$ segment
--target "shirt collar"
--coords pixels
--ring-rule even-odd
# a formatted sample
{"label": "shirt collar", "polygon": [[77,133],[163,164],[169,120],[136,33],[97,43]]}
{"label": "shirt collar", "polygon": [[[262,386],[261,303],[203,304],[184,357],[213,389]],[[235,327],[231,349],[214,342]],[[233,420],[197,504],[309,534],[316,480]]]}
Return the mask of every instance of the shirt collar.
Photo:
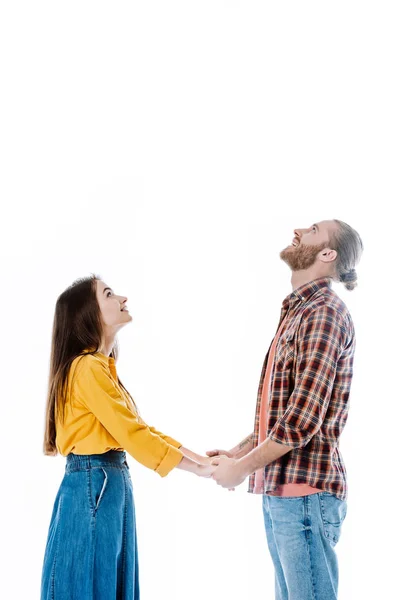
{"label": "shirt collar", "polygon": [[[115,366],[115,360],[114,358],[110,356],[106,356],[106,355],[98,351],[94,353],[95,355],[101,362],[107,366]],[[94,351],[96,349],[92,348],[87,348],[89,349],[84,350],[84,353],[89,353]]]}
{"label": "shirt collar", "polygon": [[330,277],[322,277],[306,283],[299,287],[294,290],[284,299],[283,303],[282,308],[286,310],[292,307],[299,302],[304,303],[317,293],[322,292],[322,290],[331,288],[332,278]]}

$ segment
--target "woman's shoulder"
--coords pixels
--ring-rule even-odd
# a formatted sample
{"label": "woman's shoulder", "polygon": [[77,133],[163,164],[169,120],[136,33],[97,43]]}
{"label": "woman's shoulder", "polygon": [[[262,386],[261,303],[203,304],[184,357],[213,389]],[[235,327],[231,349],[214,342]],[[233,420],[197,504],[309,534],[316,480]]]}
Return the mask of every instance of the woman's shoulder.
{"label": "woman's shoulder", "polygon": [[70,371],[71,376],[77,375],[76,376],[82,375],[90,371],[97,370],[101,371],[104,370],[104,366],[103,361],[100,356],[95,353],[84,353],[74,358],[71,364]]}
{"label": "woman's shoulder", "polygon": [[103,390],[112,387],[112,381],[109,372],[102,359],[94,354],[85,353],[76,357],[71,364],[69,375],[69,386],[71,397],[77,400],[85,398],[89,395],[93,395],[94,389],[100,386]]}

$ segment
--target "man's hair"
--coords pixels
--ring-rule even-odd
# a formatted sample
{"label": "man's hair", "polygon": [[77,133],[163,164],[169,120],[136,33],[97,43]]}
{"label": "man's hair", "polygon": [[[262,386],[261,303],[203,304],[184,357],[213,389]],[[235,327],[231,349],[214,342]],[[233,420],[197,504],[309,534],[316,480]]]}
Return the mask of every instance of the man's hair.
{"label": "man's hair", "polygon": [[331,235],[330,240],[330,245],[337,253],[337,258],[335,264],[335,279],[343,283],[346,289],[352,291],[357,285],[357,274],[355,267],[358,263],[364,248],[360,235],[348,224],[340,220],[334,219],[334,223],[338,226]]}

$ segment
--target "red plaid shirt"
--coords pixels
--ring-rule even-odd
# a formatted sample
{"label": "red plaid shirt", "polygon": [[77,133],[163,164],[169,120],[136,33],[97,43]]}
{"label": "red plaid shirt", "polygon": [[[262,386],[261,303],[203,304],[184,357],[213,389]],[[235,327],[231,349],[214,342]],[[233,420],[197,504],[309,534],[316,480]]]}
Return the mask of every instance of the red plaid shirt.
{"label": "red plaid shirt", "polygon": [[[294,448],[290,452],[265,467],[265,492],[274,490],[278,485],[286,483],[304,483],[331,493],[342,499],[347,499],[347,483],[346,472],[339,446],[339,438],[347,421],[355,344],[354,326],[348,309],[331,288],[331,278],[316,279],[298,288],[285,298],[282,307],[279,325],[287,313],[288,319],[284,326],[277,344],[271,380],[267,426],[267,438]],[[261,394],[268,356],[268,352],[262,370],[257,399],[253,447],[258,446]],[[248,492],[254,492],[255,474],[251,474]]]}

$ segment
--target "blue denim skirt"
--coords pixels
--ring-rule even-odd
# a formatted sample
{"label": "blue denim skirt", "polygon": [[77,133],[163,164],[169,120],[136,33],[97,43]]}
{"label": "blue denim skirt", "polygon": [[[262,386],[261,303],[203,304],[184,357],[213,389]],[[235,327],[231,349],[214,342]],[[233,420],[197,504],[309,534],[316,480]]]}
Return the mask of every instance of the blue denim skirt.
{"label": "blue denim skirt", "polygon": [[132,484],[125,451],[111,450],[103,454],[81,455],[69,454],[66,458],[65,473],[56,497],[50,523],[44,557],[41,584],[41,600],[139,600],[138,561],[135,513]]}

